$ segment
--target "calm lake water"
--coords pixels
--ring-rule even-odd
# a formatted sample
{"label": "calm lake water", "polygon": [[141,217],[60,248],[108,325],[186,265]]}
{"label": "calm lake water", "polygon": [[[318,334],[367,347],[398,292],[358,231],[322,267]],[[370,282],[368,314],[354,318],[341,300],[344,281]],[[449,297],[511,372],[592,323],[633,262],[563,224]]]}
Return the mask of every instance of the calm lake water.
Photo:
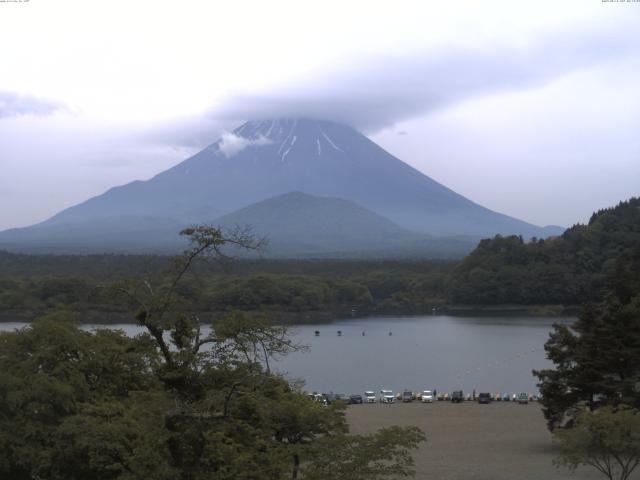
{"label": "calm lake water", "polygon": [[[498,316],[460,317],[435,315],[431,316],[379,317],[337,321],[330,324],[308,325],[291,327],[291,334],[299,342],[308,346],[308,351],[295,353],[278,360],[272,367],[292,379],[305,379],[308,391],[347,393],[361,393],[366,390],[390,389],[397,392],[406,388],[411,390],[436,389],[440,392],[450,392],[457,389],[496,392],[537,392],[536,381],[530,371],[552,365],[546,360],[543,347],[554,322],[569,323],[572,319],[562,317]],[[141,331],[136,325],[123,324],[108,327],[122,329],[131,334]],[[25,325],[24,323],[0,323],[0,330],[8,330]],[[87,329],[99,326],[87,325]]]}

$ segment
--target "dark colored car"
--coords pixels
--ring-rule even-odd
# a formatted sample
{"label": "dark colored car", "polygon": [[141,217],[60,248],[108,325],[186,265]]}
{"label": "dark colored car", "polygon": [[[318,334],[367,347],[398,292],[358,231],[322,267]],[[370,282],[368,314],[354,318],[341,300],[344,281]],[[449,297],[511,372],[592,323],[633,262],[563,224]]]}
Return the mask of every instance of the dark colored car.
{"label": "dark colored car", "polygon": [[412,402],[413,398],[413,394],[411,391],[405,390],[402,394],[402,402]]}
{"label": "dark colored car", "polygon": [[460,390],[452,392],[451,398],[451,402],[454,403],[460,403],[464,401],[464,394],[462,390]]}
{"label": "dark colored car", "polygon": [[363,399],[362,395],[356,394],[355,395],[351,395],[349,398],[349,404],[361,404],[363,403]]}
{"label": "dark colored car", "polygon": [[492,399],[491,395],[492,394],[484,392],[486,393],[480,393],[477,398],[478,403],[481,404],[487,404],[491,403]]}

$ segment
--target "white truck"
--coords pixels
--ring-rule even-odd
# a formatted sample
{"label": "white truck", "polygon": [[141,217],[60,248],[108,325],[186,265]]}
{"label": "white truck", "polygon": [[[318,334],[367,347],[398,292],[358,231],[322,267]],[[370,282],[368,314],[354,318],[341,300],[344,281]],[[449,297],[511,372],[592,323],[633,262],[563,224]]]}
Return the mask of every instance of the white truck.
{"label": "white truck", "polygon": [[376,403],[376,397],[374,391],[365,391],[365,395],[364,399],[365,403]]}

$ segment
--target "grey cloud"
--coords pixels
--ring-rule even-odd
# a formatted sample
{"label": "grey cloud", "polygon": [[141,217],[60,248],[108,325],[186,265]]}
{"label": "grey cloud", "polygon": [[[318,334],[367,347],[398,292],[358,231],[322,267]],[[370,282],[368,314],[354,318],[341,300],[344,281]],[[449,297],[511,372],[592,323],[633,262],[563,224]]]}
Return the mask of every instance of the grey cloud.
{"label": "grey cloud", "polygon": [[66,111],[67,107],[61,103],[26,95],[21,95],[14,92],[6,91],[0,91],[0,118],[13,117],[23,115],[36,115],[41,116],[46,115],[50,115],[58,111]]}
{"label": "grey cloud", "polygon": [[367,132],[372,132],[392,125],[397,122],[445,108],[459,102],[484,95],[539,86],[579,69],[588,68],[640,52],[640,36],[636,34],[638,24],[623,27],[617,26],[616,30],[599,29],[588,31],[561,32],[542,34],[528,43],[512,45],[487,45],[482,48],[449,47],[421,54],[396,55],[391,57],[378,56],[354,61],[349,68],[324,73],[279,87],[277,91],[240,95],[230,98],[209,114],[218,121],[239,121],[277,116],[302,116],[332,120],[349,124]]}

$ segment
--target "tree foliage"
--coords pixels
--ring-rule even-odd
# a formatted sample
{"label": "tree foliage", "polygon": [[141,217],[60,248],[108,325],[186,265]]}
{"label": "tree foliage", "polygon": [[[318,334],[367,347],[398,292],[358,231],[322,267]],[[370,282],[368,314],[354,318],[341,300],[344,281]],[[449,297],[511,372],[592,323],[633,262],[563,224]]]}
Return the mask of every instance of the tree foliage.
{"label": "tree foliage", "polygon": [[[225,274],[205,268],[197,261],[194,270],[198,273],[184,278],[176,288],[176,295],[189,298],[189,311],[205,314],[223,315],[233,310],[263,313],[282,320],[293,319],[300,321],[302,312],[309,318],[332,318],[349,313],[354,309],[360,314],[394,312],[418,313],[431,311],[432,306],[444,303],[444,287],[447,265],[426,265],[423,273],[413,271],[414,265],[404,264],[394,270],[384,271],[384,265],[373,264],[364,274],[358,270],[362,267],[352,262],[353,272],[345,267],[345,273],[329,271],[310,274],[293,273],[297,268],[295,263],[287,264],[284,272],[272,273]],[[0,278],[0,311],[9,318],[33,318],[63,309],[80,313],[86,321],[98,323],[120,323],[127,319],[132,304],[113,297],[113,290],[104,287],[108,283],[95,278],[63,277],[36,277],[26,278]],[[144,287],[136,276],[129,284],[137,283],[141,292]],[[156,278],[160,275],[154,270],[147,274],[147,278]]]}
{"label": "tree foliage", "polygon": [[415,428],[384,430],[371,436],[348,436],[343,404],[326,407],[312,400],[292,384],[270,371],[270,358],[301,348],[290,341],[285,328],[242,312],[232,312],[208,329],[202,328],[199,316],[190,310],[189,292],[181,287],[195,260],[205,254],[222,255],[225,245],[234,244],[244,248],[256,247],[250,236],[225,236],[221,231],[204,226],[184,231],[192,240],[191,248],[175,261],[166,276],[119,282],[113,289],[135,312],[135,318],[145,333],[129,339],[123,332],[108,330],[84,331],[65,314],[44,318],[19,331],[0,333],[0,477],[15,479],[94,479],[98,480],[163,479],[198,480],[312,478],[325,468],[330,445],[341,450],[336,465],[336,478],[352,478],[343,473],[356,469],[371,473],[368,478],[390,478],[390,472],[405,476],[411,473],[411,452],[425,437]]}
{"label": "tree foliage", "polygon": [[640,409],[640,247],[632,253],[620,257],[611,280],[611,286],[605,300],[599,304],[586,305],[580,317],[573,325],[556,325],[545,346],[547,356],[554,364],[554,368],[533,372],[540,380],[539,388],[543,396],[544,413],[550,428],[555,428],[573,420],[580,411],[587,407],[594,409],[601,405],[617,405],[624,404]]}
{"label": "tree foliage", "polygon": [[640,463],[640,413],[636,410],[624,408],[615,409],[611,407],[605,407],[594,412],[583,412],[577,417],[574,427],[567,429],[561,429],[555,432],[554,436],[561,449],[560,454],[556,460],[556,464],[566,466],[574,471],[580,464],[595,468],[610,480],[628,480]]}
{"label": "tree foliage", "polygon": [[618,259],[628,254],[640,243],[640,198],[633,198],[612,208],[599,211],[593,214],[588,225],[577,225],[565,231],[561,236],[528,241],[516,236],[501,236],[481,241],[477,248],[456,267],[448,281],[448,297],[451,302],[459,304],[518,304],[522,305],[541,304],[577,305],[603,298],[607,284],[607,279],[614,271]]}
{"label": "tree foliage", "polygon": [[380,480],[413,476],[413,460],[409,452],[425,439],[424,433],[416,427],[403,428],[397,427],[388,427],[380,430],[373,435],[325,436],[319,442],[316,460],[304,468],[304,478],[310,480],[322,480],[328,478],[339,480]]}
{"label": "tree foliage", "polygon": [[[168,478],[163,472],[171,472],[164,455],[168,453],[163,441],[166,436],[162,429],[163,411],[170,399],[160,391],[158,381],[151,373],[158,360],[154,347],[146,337],[131,339],[119,331],[101,330],[94,333],[82,331],[65,314],[41,318],[29,327],[16,332],[0,334],[0,478],[33,479],[139,478],[146,475],[156,478]],[[112,444],[113,438],[121,438],[120,444]]]}

